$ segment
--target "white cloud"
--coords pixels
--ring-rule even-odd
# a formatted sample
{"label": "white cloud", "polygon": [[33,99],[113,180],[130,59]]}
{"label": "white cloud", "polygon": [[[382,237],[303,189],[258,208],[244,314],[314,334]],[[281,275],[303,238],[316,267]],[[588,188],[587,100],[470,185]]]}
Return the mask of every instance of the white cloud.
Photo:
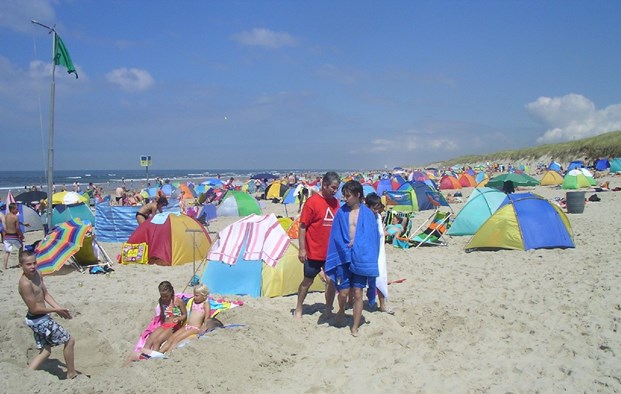
{"label": "white cloud", "polygon": [[549,129],[536,140],[540,143],[551,143],[583,138],[621,129],[621,103],[611,105],[598,111],[593,102],[581,95],[572,93],[561,97],[540,97],[535,101],[526,105],[527,112],[535,119]]}
{"label": "white cloud", "polygon": [[142,91],[150,88],[154,83],[154,79],[148,71],[135,68],[118,68],[106,74],[106,79],[110,82],[117,85],[122,89],[128,91]]}
{"label": "white cloud", "polygon": [[286,46],[293,46],[297,45],[297,40],[289,34],[285,32],[277,32],[261,28],[256,28],[250,31],[245,31],[232,35],[231,38],[235,41],[244,45],[255,46],[259,46],[271,48],[278,48]]}
{"label": "white cloud", "polygon": [[2,10],[0,13],[0,27],[4,27],[19,32],[30,32],[32,28],[31,25],[31,20],[34,19],[44,23],[56,20],[55,13],[50,0],[4,0],[2,3]]}
{"label": "white cloud", "polygon": [[369,150],[373,152],[417,152],[442,151],[457,151],[458,145],[453,139],[433,137],[435,133],[431,133],[412,131],[408,131],[392,139],[388,138],[376,139],[371,141],[371,146]]}

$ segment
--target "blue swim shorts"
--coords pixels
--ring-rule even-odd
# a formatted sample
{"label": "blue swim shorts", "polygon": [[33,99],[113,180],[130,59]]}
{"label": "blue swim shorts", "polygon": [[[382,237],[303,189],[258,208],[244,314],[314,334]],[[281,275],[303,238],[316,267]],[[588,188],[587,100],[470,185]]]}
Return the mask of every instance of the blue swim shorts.
{"label": "blue swim shorts", "polygon": [[358,288],[362,289],[366,287],[369,279],[367,276],[364,276],[353,273],[350,270],[350,263],[346,263],[336,267],[334,274],[335,285],[337,290],[339,291],[350,288]]}

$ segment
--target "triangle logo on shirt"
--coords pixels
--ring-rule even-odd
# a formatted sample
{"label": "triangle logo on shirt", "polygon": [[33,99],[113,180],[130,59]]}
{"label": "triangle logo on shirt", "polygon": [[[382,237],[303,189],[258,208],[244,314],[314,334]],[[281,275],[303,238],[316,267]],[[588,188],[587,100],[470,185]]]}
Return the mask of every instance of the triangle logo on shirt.
{"label": "triangle logo on shirt", "polygon": [[334,221],[334,215],[330,208],[326,208],[326,212],[323,221],[323,225],[326,226],[331,226],[333,221]]}

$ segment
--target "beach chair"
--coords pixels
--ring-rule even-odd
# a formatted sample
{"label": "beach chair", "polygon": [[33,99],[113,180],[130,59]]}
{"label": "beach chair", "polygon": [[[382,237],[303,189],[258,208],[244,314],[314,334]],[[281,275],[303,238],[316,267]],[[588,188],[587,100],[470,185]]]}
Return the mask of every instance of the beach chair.
{"label": "beach chair", "polygon": [[[417,248],[424,245],[429,246],[446,246],[447,244],[444,235],[450,226],[450,219],[453,213],[440,211],[438,210],[429,218],[413,233],[417,234],[409,238],[410,243]],[[422,232],[418,232],[425,226],[428,226]]]}
{"label": "beach chair", "polygon": [[94,233],[90,232],[85,236],[80,250],[73,255],[70,260],[75,269],[83,273],[87,270],[93,267],[100,267],[104,268],[106,273],[112,266],[112,261],[106,252],[97,241]]}
{"label": "beach chair", "polygon": [[444,235],[450,225],[451,212],[445,212],[437,210],[417,228],[406,236],[396,238],[393,243],[394,246],[405,249],[412,247],[417,248],[421,246],[446,246],[447,244]]}
{"label": "beach chair", "polygon": [[[413,226],[412,224],[412,220],[415,216],[415,212],[407,212],[388,209],[384,218],[383,223],[385,228],[392,223],[394,216],[398,216],[402,218],[402,224],[405,223],[401,237],[407,237],[410,233]],[[395,236],[388,234],[385,238],[385,243],[393,243]]]}

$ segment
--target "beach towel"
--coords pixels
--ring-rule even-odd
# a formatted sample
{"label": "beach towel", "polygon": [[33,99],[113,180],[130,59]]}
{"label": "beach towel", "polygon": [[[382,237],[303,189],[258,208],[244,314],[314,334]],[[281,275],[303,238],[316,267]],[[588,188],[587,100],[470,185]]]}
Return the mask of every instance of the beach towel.
{"label": "beach towel", "polygon": [[380,235],[375,214],[365,205],[360,205],[354,245],[350,248],[349,225],[349,216],[352,209],[347,206],[343,206],[337,213],[334,220],[329,240],[325,268],[326,272],[332,271],[339,265],[349,262],[351,272],[359,275],[373,277],[379,276],[378,264],[379,250],[379,239]]}
{"label": "beach towel", "polygon": [[[141,352],[150,334],[161,326],[160,315],[160,308],[158,304],[155,308],[155,315],[149,324],[141,334],[138,341],[135,346],[134,351],[137,352]],[[220,298],[218,299],[214,299],[210,297],[209,300],[211,312],[210,317],[214,317],[219,313],[225,310],[234,308],[243,305],[243,301],[231,301]],[[191,304],[193,301],[193,294],[180,293],[175,295],[178,298],[185,299],[187,307],[188,313],[191,311]]]}
{"label": "beach towel", "polygon": [[266,216],[261,216],[252,214],[224,228],[219,234],[219,238],[213,245],[208,255],[209,260],[222,261],[228,264],[235,264],[241,252],[245,240],[247,240],[246,247],[243,257],[244,260],[262,260],[267,264],[274,267],[283,256],[287,249],[290,243],[290,239],[280,225],[275,215],[271,214]]}

